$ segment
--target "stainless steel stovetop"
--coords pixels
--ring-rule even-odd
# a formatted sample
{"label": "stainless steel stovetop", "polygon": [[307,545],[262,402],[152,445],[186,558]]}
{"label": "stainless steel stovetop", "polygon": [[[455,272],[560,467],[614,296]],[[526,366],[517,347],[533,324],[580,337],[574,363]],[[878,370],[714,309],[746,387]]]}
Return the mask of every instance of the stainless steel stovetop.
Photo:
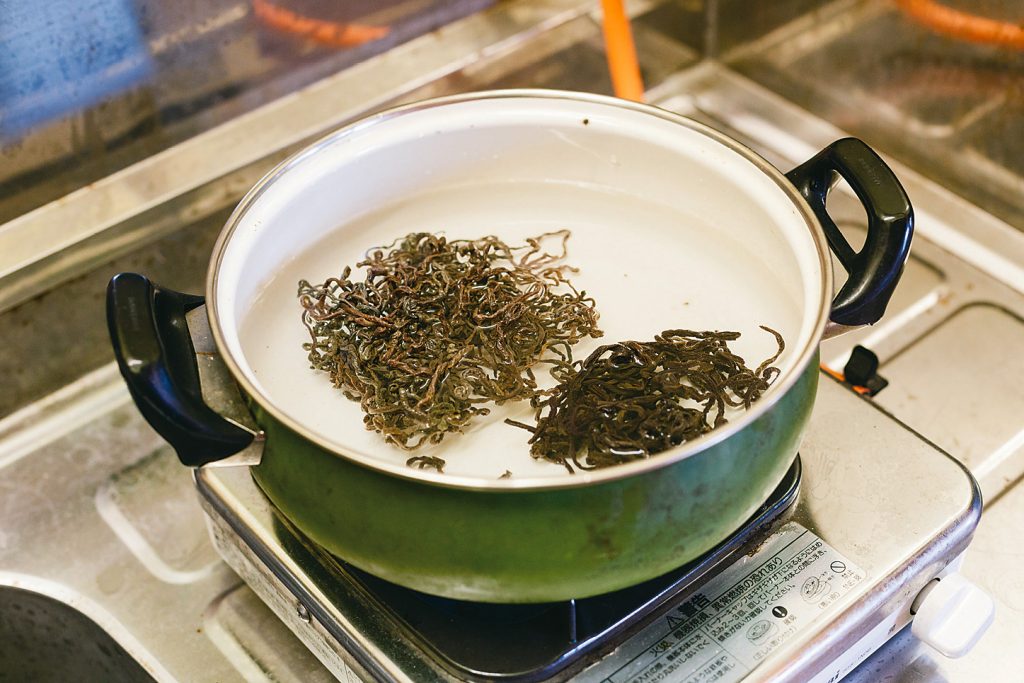
{"label": "stainless steel stovetop", "polygon": [[541,607],[472,605],[435,599],[383,583],[338,562],[293,530],[255,485],[247,466],[200,468],[195,477],[218,553],[337,678],[396,681],[459,680],[644,680],[674,672],[672,680],[827,681],[846,673],[911,620],[911,605],[925,586],[948,570],[966,548],[981,514],[980,492],[974,479],[960,464],[844,386],[823,375],[812,421],[801,451],[802,477],[794,471],[762,512],[714,557],[643,587],[619,594]]}
{"label": "stainless steel stovetop", "polygon": [[[554,603],[499,605],[458,601],[427,595],[391,584],[359,570],[325,552],[303,536],[269,504],[251,479],[237,472],[202,470],[195,476],[217,550],[338,678],[355,676],[354,668],[365,678],[395,680],[451,677],[478,681],[536,681],[562,679],[579,673],[627,639],[636,640],[637,628],[670,610],[680,644],[689,639],[680,610],[683,603],[708,604],[694,592],[747,553],[753,554],[768,536],[782,527],[798,496],[802,465],[797,461],[762,507],[739,530],[707,555],[659,578],[609,594]],[[787,561],[794,567],[813,552],[811,532],[802,531],[804,538],[786,549]],[[362,627],[351,618],[357,612],[370,615],[371,621]],[[787,539],[797,533],[796,525],[789,525],[783,535]],[[745,615],[739,619],[754,623],[757,615]],[[768,640],[768,629],[754,640]]]}

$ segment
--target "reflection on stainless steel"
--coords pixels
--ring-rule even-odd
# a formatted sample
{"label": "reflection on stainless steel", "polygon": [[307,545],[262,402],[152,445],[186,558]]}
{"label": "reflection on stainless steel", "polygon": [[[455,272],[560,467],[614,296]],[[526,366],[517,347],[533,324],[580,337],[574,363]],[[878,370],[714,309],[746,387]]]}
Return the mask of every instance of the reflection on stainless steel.
{"label": "reflection on stainless steel", "polygon": [[[169,3],[137,4],[147,50],[168,85],[161,97],[133,85],[81,115],[58,120],[4,152],[0,200],[0,336],[4,350],[0,364],[9,389],[0,406],[0,624],[6,633],[44,639],[24,657],[50,651],[45,629],[58,624],[100,654],[99,668],[128,655],[158,681],[331,680],[329,671],[215,554],[190,477],[132,407],[105,350],[101,290],[119,253],[131,267],[162,272],[167,285],[199,291],[205,252],[227,209],[277,159],[326,129],[394,101],[496,85],[543,85],[608,91],[593,3],[580,0],[510,0],[366,60],[367,53],[332,54],[253,25],[249,1],[190,3],[201,14],[186,16]],[[888,315],[876,327],[824,343],[822,360],[840,367],[854,342],[877,351],[890,386],[874,399],[877,407],[966,463],[980,481],[987,507],[961,570],[997,599],[996,624],[963,660],[947,660],[924,647],[905,628],[846,680],[943,681],[1008,680],[1024,668],[1024,589],[1018,540],[1024,533],[1024,444],[1020,431],[1024,376],[1015,355],[1024,315],[1024,191],[1021,185],[1021,54],[953,41],[908,22],[886,1],[650,1],[630,4],[650,101],[707,122],[744,141],[780,168],[792,167],[844,132],[857,133],[888,153],[914,202],[919,222],[912,258]],[[868,499],[839,509],[831,501],[832,491],[849,483],[864,461],[826,446],[838,435],[875,431],[840,407],[854,401],[900,437],[869,439],[872,454],[897,476],[868,472],[884,504],[954,496],[948,462],[906,429],[828,383],[807,445],[819,451],[820,481],[805,488],[799,512],[809,525],[836,515],[850,530],[825,539],[879,573],[896,555],[900,526]],[[855,233],[864,222],[858,204],[837,191],[831,206],[843,227]],[[49,161],[85,149],[92,160],[48,184]],[[945,0],[949,5],[1004,18],[1014,2]],[[433,2],[390,2],[391,12],[427,19]],[[82,7],[106,9],[108,21],[124,21],[126,2],[90,0]],[[316,629],[307,607],[290,601],[291,626]],[[354,610],[346,615],[383,639],[377,615]],[[899,599],[882,610],[905,603],[927,577],[895,585]],[[16,621],[26,599],[41,616],[37,627]],[[97,183],[21,216],[24,210],[91,180]],[[906,454],[924,452],[947,464],[933,468]],[[317,3],[279,2],[298,11],[312,11]],[[266,104],[303,82],[309,88]],[[129,664],[120,673],[132,681],[138,672]]]}
{"label": "reflection on stainless steel", "polygon": [[6,10],[0,53],[0,99],[3,103],[4,116],[0,121],[0,143],[7,144],[16,141],[26,133],[79,110],[86,110],[103,101],[135,87],[151,78],[153,66],[133,6],[123,0],[94,0],[87,4],[59,0],[37,5],[26,5]]}
{"label": "reflection on stainless steel", "polygon": [[6,391],[0,394],[0,416],[4,416],[49,394],[110,361],[109,337],[104,318],[103,291],[113,272],[120,270],[143,270],[165,285],[187,291],[201,291],[212,243],[228,215],[225,209],[168,234],[162,238],[137,248],[112,262],[102,258],[105,265],[61,283],[58,287],[0,314],[0,371]]}
{"label": "reflection on stainless steel", "polygon": [[[915,168],[1018,227],[1024,226],[1023,139],[1019,132],[1024,121],[1024,50],[963,41],[936,32],[911,20],[890,2],[875,0],[857,3],[835,3],[818,11],[815,23],[794,21],[722,56],[727,64],[850,132],[867,137]],[[1013,0],[988,0],[984,2],[945,2],[949,6],[1002,21],[1020,22],[1020,6]]]}
{"label": "reflection on stainless steel", "polygon": [[416,87],[472,62],[485,51],[536,26],[539,21],[561,22],[578,10],[582,0],[552,0],[528,11],[504,11],[454,24],[443,33],[431,33],[307,88],[300,96],[277,99],[224,126],[214,127],[78,191],[0,225],[0,310],[7,309],[63,279],[122,253],[126,249],[231,205],[274,164],[314,136],[393,101]]}
{"label": "reflection on stainless steel", "polygon": [[317,0],[275,0],[279,12],[299,12],[309,21],[333,22],[345,26],[382,26],[370,41],[327,46],[260,19],[256,8],[272,5],[264,0],[211,0],[188,4],[125,0],[62,1],[24,4],[6,11],[0,35],[0,99],[5,109],[0,126],[0,148],[5,162],[0,170],[0,223],[108,175],[276,98],[490,4],[494,0],[351,0],[342,4]]}
{"label": "reflection on stainless steel", "polygon": [[[464,73],[486,72],[485,78],[500,78],[536,61],[533,53],[512,50],[524,40],[544,42],[563,25],[576,23],[569,35],[595,35],[600,31],[586,16],[587,0],[549,0],[527,4],[510,3],[446,26],[443,31],[428,34],[222,125],[0,226],[0,338],[9,352],[0,358],[0,368],[17,390],[0,399],[0,416],[94,369],[109,359],[101,291],[117,267],[112,261],[122,255],[120,265],[145,271],[162,270],[164,283],[182,290],[201,291],[207,252],[225,215],[252,184],[282,158],[331,128],[393,102],[466,88]],[[80,347],[64,351],[58,341],[69,338],[82,340]]]}

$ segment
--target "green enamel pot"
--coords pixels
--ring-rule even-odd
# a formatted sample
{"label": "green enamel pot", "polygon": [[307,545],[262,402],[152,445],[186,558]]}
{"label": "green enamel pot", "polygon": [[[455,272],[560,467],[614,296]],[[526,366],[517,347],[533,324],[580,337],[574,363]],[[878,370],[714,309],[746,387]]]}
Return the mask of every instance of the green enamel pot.
{"label": "green enamel pot", "polygon": [[[384,112],[330,134],[281,164],[258,183],[236,208],[215,246],[205,298],[171,292],[132,272],[115,276],[108,289],[108,321],[119,365],[139,409],[189,466],[212,466],[240,451],[260,453],[251,475],[280,512],[308,538],[352,565],[404,587],[455,599],[509,603],[544,602],[597,595],[649,580],[707,552],[745,522],[783,478],[796,455],[816,392],[819,341],[880,319],[908,256],[913,222],[909,200],[889,167],[859,139],[840,139],[785,175],[727,135],[655,107],[587,94],[532,90],[487,92],[432,100]],[[778,378],[757,402],[700,439],[628,464],[576,473],[530,457],[525,433],[503,423],[503,418],[529,419],[529,406],[509,404],[424,453],[445,459],[444,473],[407,467],[408,455],[363,428],[359,407],[308,366],[295,284],[300,278],[319,282],[356,263],[367,249],[419,230],[470,238],[493,233],[510,242],[564,227],[572,231],[567,261],[577,269],[572,282],[595,298],[605,339],[580,341],[577,356],[608,340],[647,339],[667,328],[740,330],[734,349],[754,365],[774,351],[774,338],[758,329],[763,324],[778,330],[786,341]],[[216,353],[252,411],[251,429],[205,406],[185,314],[205,303]],[[827,196],[839,177],[845,178],[867,211],[868,229],[863,247],[854,251],[827,214]],[[833,293],[832,253],[847,272],[844,284]]]}

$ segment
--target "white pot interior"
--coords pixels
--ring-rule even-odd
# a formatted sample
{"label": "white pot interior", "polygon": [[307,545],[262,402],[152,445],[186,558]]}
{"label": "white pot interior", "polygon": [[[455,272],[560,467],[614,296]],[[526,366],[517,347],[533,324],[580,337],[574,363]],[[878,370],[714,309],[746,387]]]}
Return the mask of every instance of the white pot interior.
{"label": "white pot interior", "polygon": [[[543,232],[570,228],[569,263],[581,269],[571,280],[596,299],[603,339],[582,341],[574,350],[581,359],[599,344],[628,339],[646,340],[666,328],[737,330],[743,335],[732,347],[753,367],[775,351],[775,341],[757,326],[765,324],[782,332],[788,348],[778,363],[784,373],[763,401],[785,386],[820,336],[831,277],[823,271],[818,231],[780,179],[700,127],[683,125],[673,117],[595,97],[508,96],[452,101],[376,117],[332,135],[284,165],[241,203],[214,266],[211,290],[222,346],[256,399],[289,424],[299,424],[318,441],[352,457],[396,472],[410,455],[363,428],[361,408],[332,387],[326,375],[310,369],[302,344],[308,340],[296,294],[299,278],[318,283],[360,260],[366,251],[412,232],[441,232],[454,239],[496,234],[510,244]],[[506,416],[530,422],[533,412],[525,402],[495,409],[468,431],[414,454],[439,455],[447,461],[446,476],[495,480],[507,469],[519,481],[570,477],[563,468],[530,458],[526,432],[501,423]],[[731,429],[751,418],[734,416]]]}

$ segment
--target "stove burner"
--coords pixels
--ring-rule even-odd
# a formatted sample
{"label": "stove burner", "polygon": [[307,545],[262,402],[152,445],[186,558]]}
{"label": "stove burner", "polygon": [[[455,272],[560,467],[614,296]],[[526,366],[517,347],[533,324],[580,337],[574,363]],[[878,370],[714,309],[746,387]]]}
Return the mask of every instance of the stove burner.
{"label": "stove burner", "polygon": [[[420,681],[475,680],[531,681],[640,676],[648,681],[673,673],[713,678],[728,670],[731,680],[747,679],[756,669],[785,671],[792,680],[837,680],[911,621],[910,608],[918,591],[943,572],[954,570],[981,516],[979,487],[964,467],[862,397],[825,376],[818,386],[814,417],[808,425],[799,460],[773,495],[741,530],[701,560],[649,582],[612,594],[551,605],[493,606],[446,601],[396,587],[347,567],[293,531],[259,488],[249,467],[202,467],[194,478],[217,552],[330,672],[342,680]],[[846,571],[851,581],[814,604],[803,599],[805,586]],[[785,637],[751,649],[766,632],[760,614],[769,608],[774,619],[793,618]],[[885,527],[886,543],[877,543],[879,524]],[[769,577],[760,571],[770,560],[774,573]],[[704,610],[698,593],[713,601]]]}
{"label": "stove burner", "polygon": [[682,601],[701,583],[731,564],[736,555],[748,551],[782,523],[797,497],[801,475],[799,456],[779,485],[763,505],[735,534],[699,559],[650,581],[608,594],[565,602],[522,605],[473,603],[432,596],[392,584],[352,567],[321,550],[321,560],[335,571],[362,585],[378,608],[404,625],[421,647],[429,651],[455,675],[471,680],[542,681],[560,673],[568,674],[584,665],[584,656],[610,649],[622,636],[637,631],[659,614],[659,608]]}

